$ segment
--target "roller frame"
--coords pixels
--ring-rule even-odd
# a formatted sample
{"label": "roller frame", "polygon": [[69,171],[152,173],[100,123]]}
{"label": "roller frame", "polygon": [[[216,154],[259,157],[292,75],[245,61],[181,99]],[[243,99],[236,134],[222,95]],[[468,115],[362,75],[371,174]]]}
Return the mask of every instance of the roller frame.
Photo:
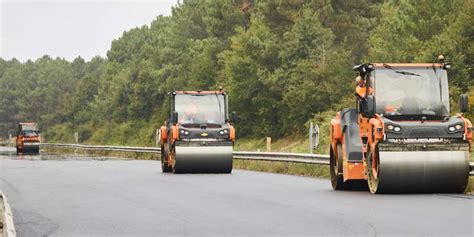
{"label": "roller frame", "polygon": [[[169,93],[170,99],[170,111],[168,118],[160,129],[160,142],[162,146],[162,167],[163,172],[184,173],[231,173],[233,164],[233,146],[235,139],[235,130],[233,126],[235,119],[229,118],[227,95],[220,89],[219,91],[174,91]],[[223,95],[224,103],[218,106],[224,106],[224,124],[188,123],[181,124],[178,120],[178,115],[175,109],[175,96],[184,94],[201,95]]]}
{"label": "roller frame", "polygon": [[[358,72],[358,83],[356,90],[357,108],[348,108],[338,112],[331,122],[330,130],[331,154],[330,172],[333,189],[338,190],[343,188],[346,183],[354,181],[367,181],[371,193],[460,193],[464,192],[468,182],[470,169],[469,160],[473,134],[472,123],[461,114],[447,118],[443,115],[429,117],[422,114],[405,114],[410,116],[406,117],[393,115],[378,114],[375,100],[376,90],[372,85],[377,79],[369,74],[377,67],[383,67],[395,70],[390,67],[410,67],[417,68],[432,67],[436,74],[436,68],[447,69],[444,63],[436,64],[368,64],[356,65],[353,70]],[[335,166],[341,158],[343,162],[343,171],[341,175]],[[336,152],[338,144],[342,144],[343,152]],[[339,182],[342,176],[344,182]]]}

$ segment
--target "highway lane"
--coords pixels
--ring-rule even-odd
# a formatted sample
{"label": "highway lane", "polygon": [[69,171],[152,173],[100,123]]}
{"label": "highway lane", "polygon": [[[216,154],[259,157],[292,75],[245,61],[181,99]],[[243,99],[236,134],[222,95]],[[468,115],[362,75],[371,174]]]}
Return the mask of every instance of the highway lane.
{"label": "highway lane", "polygon": [[474,236],[474,200],[471,196],[430,194],[416,195],[372,195],[367,192],[332,192],[329,180],[237,170],[230,174],[193,174],[177,175],[161,173],[158,161],[105,160],[101,158],[50,156],[46,155],[19,157],[0,148],[0,188],[6,192],[12,206],[19,236],[238,236],[309,236],[322,235],[326,236],[349,235],[371,236],[390,235],[407,236],[411,235]]}

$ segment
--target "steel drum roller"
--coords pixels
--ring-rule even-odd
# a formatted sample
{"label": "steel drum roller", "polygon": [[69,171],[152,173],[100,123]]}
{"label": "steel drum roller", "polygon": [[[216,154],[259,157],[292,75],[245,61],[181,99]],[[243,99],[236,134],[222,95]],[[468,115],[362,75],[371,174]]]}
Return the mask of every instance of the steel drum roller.
{"label": "steel drum roller", "polygon": [[379,162],[378,179],[374,182],[373,180],[369,181],[373,184],[371,188],[376,187],[372,192],[381,193],[425,193],[429,192],[448,193],[463,193],[468,183],[469,175],[469,151],[416,151],[412,152],[394,151],[379,151]]}
{"label": "steel drum roller", "polygon": [[40,145],[37,143],[24,143],[23,145],[22,152],[25,154],[37,154],[39,153]]}
{"label": "steel drum roller", "polygon": [[176,146],[175,149],[176,155],[175,160],[174,173],[229,173],[232,171],[233,147],[231,146]]}

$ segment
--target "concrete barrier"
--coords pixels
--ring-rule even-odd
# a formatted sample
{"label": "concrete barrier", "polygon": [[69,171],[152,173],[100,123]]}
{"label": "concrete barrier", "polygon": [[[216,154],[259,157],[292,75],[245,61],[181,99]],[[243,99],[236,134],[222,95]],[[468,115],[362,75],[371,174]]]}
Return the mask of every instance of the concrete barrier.
{"label": "concrete barrier", "polygon": [[13,220],[13,215],[11,209],[11,208],[5,195],[0,190],[0,237],[16,237],[16,232]]}

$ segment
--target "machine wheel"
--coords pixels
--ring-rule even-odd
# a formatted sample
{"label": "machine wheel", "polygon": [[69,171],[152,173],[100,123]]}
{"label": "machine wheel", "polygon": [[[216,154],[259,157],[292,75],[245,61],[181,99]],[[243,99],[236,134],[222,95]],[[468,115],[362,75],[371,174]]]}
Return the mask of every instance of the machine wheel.
{"label": "machine wheel", "polygon": [[347,185],[345,184],[343,180],[342,169],[342,157],[338,157],[342,154],[342,145],[338,143],[336,146],[336,155],[334,152],[331,146],[330,151],[330,169],[331,183],[334,190],[345,190]]}
{"label": "machine wheel", "polygon": [[38,145],[36,148],[35,146],[32,150],[32,154],[35,155],[39,155],[40,151],[39,153],[40,148]]}
{"label": "machine wheel", "polygon": [[379,169],[380,167],[379,157],[377,153],[378,152],[377,150],[373,151],[372,150],[370,148],[367,154],[367,166],[366,170],[367,176],[367,182],[370,192],[374,194],[380,192],[380,190],[378,190],[378,187],[380,175]]}
{"label": "machine wheel", "polygon": [[17,145],[16,150],[17,155],[22,154],[22,151]]}
{"label": "machine wheel", "polygon": [[171,153],[174,157],[173,156],[174,163],[171,167],[172,171],[174,174],[184,173],[186,172],[180,169],[177,169],[176,164],[177,163],[176,158],[176,150],[172,150],[174,151],[171,151]]}
{"label": "machine wheel", "polygon": [[168,173],[172,171],[172,167],[168,164],[167,159],[167,158],[169,155],[169,148],[167,144],[163,145],[162,144],[161,151],[161,156],[162,172],[164,173]]}
{"label": "machine wheel", "polygon": [[[351,180],[344,182],[343,175],[343,160],[342,155],[343,153],[342,144],[337,144],[336,148],[337,153],[335,154],[331,147],[330,152],[330,167],[331,183],[334,190],[342,190],[363,191],[367,191],[367,183],[363,180]],[[341,154],[341,157],[338,155]]]}

